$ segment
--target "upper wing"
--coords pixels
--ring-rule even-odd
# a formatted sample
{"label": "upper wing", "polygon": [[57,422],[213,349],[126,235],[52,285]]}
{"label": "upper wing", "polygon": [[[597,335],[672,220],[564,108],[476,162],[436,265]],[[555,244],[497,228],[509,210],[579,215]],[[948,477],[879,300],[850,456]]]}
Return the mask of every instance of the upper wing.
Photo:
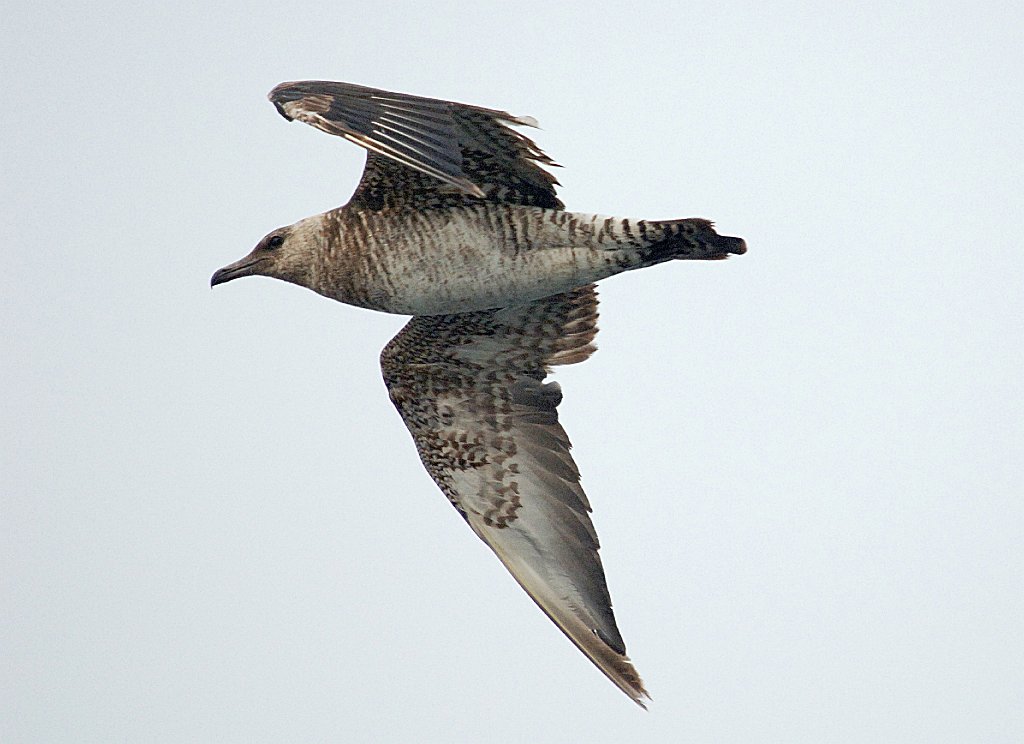
{"label": "upper wing", "polygon": [[268,96],[285,119],[297,119],[329,133],[346,138],[369,151],[367,166],[352,201],[365,208],[410,207],[467,203],[478,199],[560,209],[564,206],[555,194],[556,179],[537,163],[554,164],[531,140],[511,129],[509,125],[537,126],[531,118],[517,118],[506,112],[330,81],[304,81],[279,84]]}
{"label": "upper wing", "polygon": [[579,472],[571,456],[569,439],[558,421],[556,409],[562,398],[558,383],[542,383],[549,366],[583,361],[593,352],[598,308],[593,285],[524,305],[456,315],[414,317],[381,353],[382,370],[392,399],[409,428],[426,469],[473,529],[493,550],[513,576],[563,632],[626,694],[640,705],[647,695],[640,677],[626,655],[624,643],[615,623],[587,498],[579,484]]}

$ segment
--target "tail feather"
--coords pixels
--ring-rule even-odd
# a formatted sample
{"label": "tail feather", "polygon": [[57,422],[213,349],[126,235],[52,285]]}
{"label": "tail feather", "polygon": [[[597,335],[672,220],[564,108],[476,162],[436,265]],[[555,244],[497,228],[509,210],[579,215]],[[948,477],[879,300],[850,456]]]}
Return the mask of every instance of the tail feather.
{"label": "tail feather", "polygon": [[674,259],[711,260],[725,259],[730,254],[741,255],[746,252],[746,244],[742,238],[719,235],[714,229],[712,222],[698,218],[644,222],[645,236],[652,241],[643,248],[644,265],[650,265]]}

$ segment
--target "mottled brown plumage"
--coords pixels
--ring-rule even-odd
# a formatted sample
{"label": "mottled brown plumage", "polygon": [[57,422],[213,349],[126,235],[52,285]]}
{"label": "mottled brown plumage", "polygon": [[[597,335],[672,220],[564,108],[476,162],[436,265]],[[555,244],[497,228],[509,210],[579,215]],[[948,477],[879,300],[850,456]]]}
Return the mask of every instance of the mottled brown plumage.
{"label": "mottled brown plumage", "polygon": [[425,468],[457,510],[555,624],[629,697],[642,706],[647,693],[628,657],[613,615],[588,502],[556,411],[562,395],[557,383],[543,383],[549,367],[583,361],[593,352],[598,307],[593,283],[611,275],[676,259],[717,259],[746,251],[742,239],[718,235],[709,221],[698,218],[652,221],[566,212],[555,193],[556,179],[541,166],[554,163],[511,125],[535,125],[505,112],[324,80],[279,84],[269,96],[281,114],[351,140],[369,151],[365,172],[349,204],[269,233],[248,256],[214,273],[212,285],[255,274],[280,278],[348,304],[415,316],[381,353],[381,365],[390,396],[410,431]]}
{"label": "mottled brown plumage", "polygon": [[381,353],[381,366],[390,395],[409,429],[425,467],[453,505],[555,623],[626,693],[635,699],[647,693],[628,658],[612,612],[588,500],[579,483],[579,472],[570,454],[570,443],[555,410],[562,398],[558,383],[543,383],[549,367],[585,361],[595,349],[597,300],[593,285],[525,305],[459,315],[414,317]]}

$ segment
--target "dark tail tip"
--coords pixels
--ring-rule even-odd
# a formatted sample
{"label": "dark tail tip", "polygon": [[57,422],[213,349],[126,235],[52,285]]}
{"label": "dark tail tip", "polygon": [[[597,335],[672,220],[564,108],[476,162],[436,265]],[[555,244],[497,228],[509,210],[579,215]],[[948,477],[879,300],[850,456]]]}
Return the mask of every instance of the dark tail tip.
{"label": "dark tail tip", "polygon": [[697,218],[647,223],[657,227],[664,231],[665,237],[650,244],[647,248],[650,258],[647,262],[651,264],[672,259],[721,260],[731,255],[743,255],[747,249],[745,239],[717,234],[711,221]]}
{"label": "dark tail tip", "polygon": [[736,237],[724,236],[720,236],[720,240],[722,241],[722,248],[728,253],[739,255],[746,253],[747,247],[744,239]]}
{"label": "dark tail tip", "polygon": [[728,258],[729,254],[736,255],[741,255],[745,253],[747,249],[745,241],[741,238],[728,236],[721,236],[716,234],[713,238],[707,240],[706,244],[712,249],[707,255],[700,257],[704,260],[722,260]]}

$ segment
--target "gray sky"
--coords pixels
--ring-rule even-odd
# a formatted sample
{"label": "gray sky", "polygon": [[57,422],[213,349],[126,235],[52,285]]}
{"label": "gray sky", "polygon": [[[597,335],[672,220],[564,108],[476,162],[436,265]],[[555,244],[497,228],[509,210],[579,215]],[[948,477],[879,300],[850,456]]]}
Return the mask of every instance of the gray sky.
{"label": "gray sky", "polygon": [[[836,7],[743,3],[465,3],[267,4],[153,8],[101,2],[75,9],[32,2],[5,8],[1,30],[0,211],[4,232],[0,303],[0,593],[0,739],[5,742],[624,741],[1007,741],[1024,739],[1024,517],[1024,305],[1021,9],[1013,3],[870,3]],[[245,254],[266,231],[346,202],[364,158],[355,146],[279,118],[264,96],[278,81],[331,78],[510,110],[539,119],[538,143],[565,167],[557,173],[569,209],[645,218],[706,217],[749,243],[748,255],[710,264],[678,262],[603,282],[598,355],[556,375],[567,395],[561,410],[591,500],[619,625],[654,701],[646,715],[607,682],[535,607],[429,481],[381,382],[376,355],[405,319],[346,307],[281,282],[251,278],[209,291],[211,271]]]}

